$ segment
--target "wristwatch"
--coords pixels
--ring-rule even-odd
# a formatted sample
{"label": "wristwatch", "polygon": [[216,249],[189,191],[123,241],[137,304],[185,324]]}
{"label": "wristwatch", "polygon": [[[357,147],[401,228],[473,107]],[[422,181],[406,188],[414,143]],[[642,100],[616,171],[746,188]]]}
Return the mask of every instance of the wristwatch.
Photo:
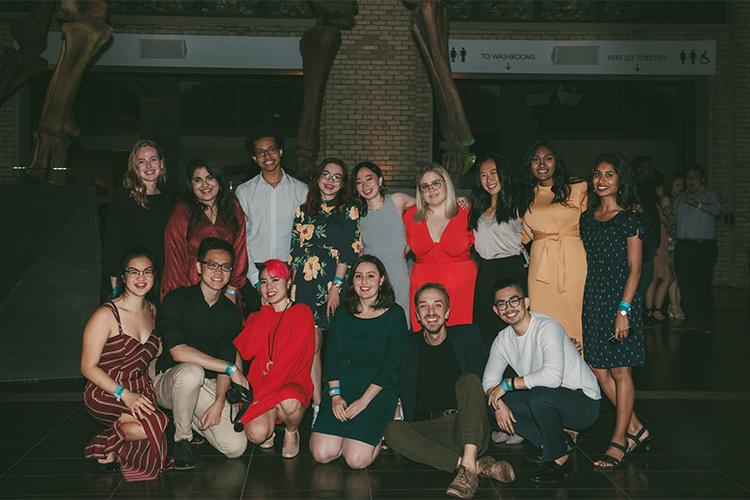
{"label": "wristwatch", "polygon": [[618,309],[618,314],[620,314],[622,316],[627,316],[628,312],[626,310],[622,309]]}

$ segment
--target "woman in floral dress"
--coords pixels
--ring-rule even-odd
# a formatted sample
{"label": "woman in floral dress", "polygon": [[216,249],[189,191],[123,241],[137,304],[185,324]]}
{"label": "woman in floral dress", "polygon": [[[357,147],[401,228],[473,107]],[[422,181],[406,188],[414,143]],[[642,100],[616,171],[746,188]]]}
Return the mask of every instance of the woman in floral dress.
{"label": "woman in floral dress", "polygon": [[290,265],[293,272],[294,300],[309,306],[313,312],[316,328],[315,352],[311,374],[313,381],[313,409],[315,417],[321,398],[321,382],[322,372],[320,354],[322,331],[329,328],[329,322],[340,303],[340,297],[348,269],[363,249],[358,225],[359,211],[349,200],[346,190],[348,183],[348,173],[344,163],[334,157],[323,160],[311,178],[306,202],[297,209],[292,230]]}

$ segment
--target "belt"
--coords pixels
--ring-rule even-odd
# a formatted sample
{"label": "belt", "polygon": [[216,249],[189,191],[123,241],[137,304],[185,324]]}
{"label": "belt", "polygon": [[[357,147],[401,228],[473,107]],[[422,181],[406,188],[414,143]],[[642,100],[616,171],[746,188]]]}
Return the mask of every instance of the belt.
{"label": "belt", "polygon": [[433,420],[441,418],[447,416],[452,415],[457,413],[457,409],[449,409],[447,410],[442,410],[430,412],[429,417],[430,420]]}
{"label": "belt", "polygon": [[556,233],[546,233],[538,231],[533,231],[533,238],[536,245],[538,241],[543,246],[540,250],[542,257],[536,273],[535,279],[546,284],[551,284],[554,274],[554,266],[553,262],[557,260],[557,290],[559,294],[566,290],[566,274],[565,257],[561,240],[564,237],[569,237],[580,238],[579,225],[575,225]]}

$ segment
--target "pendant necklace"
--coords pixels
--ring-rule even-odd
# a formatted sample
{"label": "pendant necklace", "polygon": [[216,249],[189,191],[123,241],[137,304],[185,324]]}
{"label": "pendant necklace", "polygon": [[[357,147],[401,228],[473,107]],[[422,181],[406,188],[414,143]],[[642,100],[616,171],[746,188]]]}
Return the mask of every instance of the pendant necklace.
{"label": "pendant necklace", "polygon": [[287,310],[293,303],[290,299],[288,302],[283,311],[276,325],[272,334],[268,337],[267,344],[268,358],[269,360],[266,364],[265,368],[262,372],[264,376],[267,376],[273,364],[273,352],[275,345],[276,338],[279,327]]}

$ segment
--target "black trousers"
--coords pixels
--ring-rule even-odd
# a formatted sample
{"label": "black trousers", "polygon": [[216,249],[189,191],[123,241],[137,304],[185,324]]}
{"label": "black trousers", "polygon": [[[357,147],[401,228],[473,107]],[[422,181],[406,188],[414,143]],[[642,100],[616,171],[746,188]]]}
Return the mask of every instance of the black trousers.
{"label": "black trousers", "polygon": [[686,320],[692,323],[707,324],[713,319],[713,306],[711,290],[711,285],[718,254],[718,248],[715,240],[680,240],[677,244],[674,255],[674,262],[678,283],[682,297],[681,305],[686,315]]}
{"label": "black trousers", "polygon": [[536,387],[532,389],[513,391],[503,396],[502,400],[510,409],[516,419],[514,426],[516,433],[536,446],[543,445],[543,461],[552,461],[568,453],[564,429],[579,431],[586,429],[595,423],[599,416],[600,401],[588,397],[580,390],[574,390],[561,387],[556,388]]}
{"label": "black trousers", "polygon": [[[245,316],[246,316],[253,312],[259,311],[261,307],[261,299],[259,291],[252,286],[254,285],[247,280],[245,284],[240,291],[246,305],[246,309],[244,312]],[[262,271],[264,265],[260,264],[255,264],[259,271]]]}

